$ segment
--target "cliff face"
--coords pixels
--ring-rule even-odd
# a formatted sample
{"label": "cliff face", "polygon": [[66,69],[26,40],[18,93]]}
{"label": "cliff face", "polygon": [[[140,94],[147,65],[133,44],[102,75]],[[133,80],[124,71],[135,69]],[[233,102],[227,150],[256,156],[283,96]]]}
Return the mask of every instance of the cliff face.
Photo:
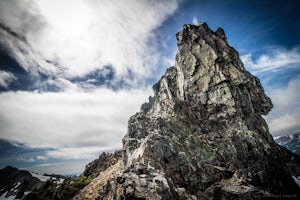
{"label": "cliff face", "polygon": [[149,102],[142,105],[140,112],[131,117],[128,123],[128,131],[123,140],[123,155],[121,160],[100,173],[94,182],[79,194],[75,199],[90,199],[89,194],[94,193],[92,198],[107,199],[226,199],[231,198],[258,199],[272,195],[299,195],[299,189],[282,159],[281,152],[269,133],[267,124],[261,116],[267,114],[273,106],[270,99],[266,96],[259,80],[246,71],[239,57],[238,52],[228,45],[224,31],[220,28],[214,32],[203,22],[197,25],[184,25],[183,30],[177,33],[178,50],[175,66],[168,69],[165,74],[153,87],[155,95],[149,98]]}

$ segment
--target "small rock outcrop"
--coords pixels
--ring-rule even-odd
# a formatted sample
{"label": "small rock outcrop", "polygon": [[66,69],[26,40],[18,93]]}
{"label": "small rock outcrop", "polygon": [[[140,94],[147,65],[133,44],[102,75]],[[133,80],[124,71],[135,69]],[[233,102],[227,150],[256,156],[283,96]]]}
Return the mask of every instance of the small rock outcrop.
{"label": "small rock outcrop", "polygon": [[[237,51],[229,45],[223,29],[219,28],[214,32],[204,23],[196,25],[184,25],[183,30],[176,34],[178,46],[175,66],[168,69],[165,74],[153,87],[155,95],[149,98],[149,102],[142,105],[141,111],[130,118],[128,124],[128,131],[123,140],[123,158],[109,167],[99,171],[99,176],[76,197],[82,199],[218,199],[261,199],[265,197],[279,197],[283,196],[294,198],[300,195],[299,189],[283,159],[282,152],[271,136],[266,123],[262,116],[267,114],[273,107],[271,100],[266,96],[259,80],[245,69]],[[91,197],[89,188],[94,188],[94,193]]]}
{"label": "small rock outcrop", "polygon": [[107,153],[103,152],[99,157],[100,158],[96,159],[88,164],[87,166],[86,164],[85,171],[82,173],[87,177],[96,177],[100,172],[104,171],[108,168],[117,163],[122,157],[122,151],[117,151],[114,153]]}

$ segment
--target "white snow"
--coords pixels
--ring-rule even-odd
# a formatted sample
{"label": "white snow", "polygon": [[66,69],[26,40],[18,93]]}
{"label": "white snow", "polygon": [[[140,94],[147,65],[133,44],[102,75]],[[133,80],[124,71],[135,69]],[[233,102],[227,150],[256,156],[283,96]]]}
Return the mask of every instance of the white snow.
{"label": "white snow", "polygon": [[46,176],[32,172],[29,173],[32,175],[32,176],[37,178],[44,182],[45,182],[49,179],[51,178],[48,176]]}
{"label": "white snow", "polygon": [[5,197],[8,192],[3,193],[0,197],[0,200],[15,200],[15,197],[17,196],[13,195],[9,196],[10,197]]}
{"label": "white snow", "polygon": [[[50,176],[47,176],[35,173],[36,172],[30,172],[32,176],[37,178],[44,182],[45,182],[51,178]],[[64,183],[62,182],[66,179],[61,178],[57,179],[52,177],[54,181],[58,184]]]}
{"label": "white snow", "polygon": [[[14,195],[10,195],[12,196],[4,197],[6,196],[8,192],[3,193],[0,197],[0,200],[14,200],[16,196]],[[18,182],[17,183],[10,191],[14,192],[13,193],[17,192],[18,188],[21,184],[22,183]],[[3,190],[2,188],[1,191]]]}
{"label": "white snow", "polygon": [[19,185],[21,185],[20,181],[19,183],[18,181],[15,187],[14,185],[14,188],[10,189],[14,191],[12,192],[17,192]]}
{"label": "white snow", "polygon": [[293,176],[292,177],[294,180],[298,185],[300,188],[300,176],[297,177]]}
{"label": "white snow", "polygon": [[31,191],[26,191],[25,193],[24,191],[24,196],[28,195]]}
{"label": "white snow", "polygon": [[[65,179],[61,178],[57,179],[56,180],[57,185],[58,184],[62,184]],[[54,180],[55,182],[55,179]]]}

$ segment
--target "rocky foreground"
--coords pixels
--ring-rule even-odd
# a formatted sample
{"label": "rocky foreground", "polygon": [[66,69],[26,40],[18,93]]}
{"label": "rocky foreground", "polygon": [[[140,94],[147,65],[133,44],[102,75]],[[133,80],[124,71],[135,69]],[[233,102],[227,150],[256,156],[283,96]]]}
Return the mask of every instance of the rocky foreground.
{"label": "rocky foreground", "polygon": [[300,197],[300,191],[292,176],[300,176],[300,158],[275,143],[262,116],[267,114],[273,107],[271,100],[267,97],[258,79],[252,75],[245,69],[237,51],[228,45],[223,29],[219,28],[214,32],[204,23],[196,25],[184,25],[183,30],[177,34],[178,49],[175,66],[168,69],[165,74],[153,87],[155,95],[149,98],[149,102],[142,105],[141,111],[131,117],[128,123],[128,131],[123,140],[123,148],[121,153],[113,154],[103,154],[100,163],[96,160],[88,166],[86,173],[91,174],[98,176],[73,199],[222,199],[238,199],[287,198],[295,199]]}

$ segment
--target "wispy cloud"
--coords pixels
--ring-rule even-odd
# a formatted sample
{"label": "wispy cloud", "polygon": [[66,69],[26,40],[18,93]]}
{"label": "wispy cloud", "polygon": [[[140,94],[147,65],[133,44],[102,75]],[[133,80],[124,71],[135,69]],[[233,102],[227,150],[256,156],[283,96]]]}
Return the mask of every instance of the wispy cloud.
{"label": "wispy cloud", "polygon": [[[49,63],[42,57],[40,53],[33,49],[30,45],[22,36],[15,32],[7,28],[0,27],[0,44],[1,48],[5,49],[10,56],[18,62],[25,71],[29,73],[33,78],[37,77],[37,81],[39,74],[44,74],[52,77],[58,74],[62,74],[62,70],[51,63]],[[0,6],[0,13],[2,8]],[[1,18],[0,21],[1,23]]]}
{"label": "wispy cloud", "polygon": [[0,42],[13,54],[27,71],[34,73],[39,72],[42,70],[43,74],[49,74],[53,77],[64,79],[69,79],[75,76],[83,76],[97,69],[102,69],[108,65],[112,66],[116,73],[116,79],[122,79],[133,85],[144,82],[145,78],[149,78],[154,70],[161,65],[160,54],[156,44],[154,32],[168,16],[172,14],[176,9],[180,0],[149,1],[131,0],[126,1],[110,0],[94,0],[90,1],[76,0],[37,0],[17,1],[13,0],[0,3],[0,21],[16,33],[25,37],[26,41],[22,40],[14,34],[12,35],[2,30]]}
{"label": "wispy cloud", "polygon": [[35,160],[41,160],[42,161],[47,160],[47,157],[39,155],[40,156],[36,156]]}
{"label": "wispy cloud", "polygon": [[274,104],[274,108],[266,118],[269,125],[270,131],[274,136],[281,135],[291,134],[300,131],[300,93],[298,92],[300,87],[300,76],[298,76],[290,81],[289,81],[288,85],[280,88],[270,89],[268,92]]}
{"label": "wispy cloud", "polygon": [[192,21],[194,25],[197,25],[198,24],[198,20],[196,16],[194,16]]}
{"label": "wispy cloud", "polygon": [[[12,0],[8,1],[0,1],[0,47],[22,67],[31,80],[29,89],[34,91],[12,91],[0,93],[0,116],[1,138],[19,142],[33,148],[42,148],[41,154],[35,154],[31,157],[35,163],[42,164],[46,161],[67,159],[80,160],[95,157],[103,151],[112,151],[121,147],[121,140],[126,131],[128,118],[137,111],[142,103],[146,101],[151,92],[147,80],[153,80],[157,70],[170,61],[161,55],[156,37],[156,31],[167,18],[175,12],[181,0],[129,0],[125,1],[113,0],[93,0],[89,1],[79,0],[26,0],[22,1]],[[0,87],[7,87],[18,76],[12,71],[0,72]]]}
{"label": "wispy cloud", "polygon": [[23,40],[31,35],[40,33],[39,31],[43,29],[46,24],[45,19],[40,15],[39,10],[34,0],[26,0],[22,1],[16,0],[10,0],[8,1],[0,1],[0,22],[8,28],[5,29],[10,29],[15,32],[14,35]]}
{"label": "wispy cloud", "polygon": [[[265,117],[269,126],[271,134],[275,136],[295,133],[300,131],[300,94],[298,91],[300,87],[300,77],[296,69],[296,74],[291,74],[293,70],[300,67],[300,46],[295,46],[294,48],[288,49],[281,47],[272,47],[262,48],[263,51],[268,52],[255,57],[251,53],[240,56],[246,68],[256,75],[263,76],[267,94],[271,97],[274,107],[272,111]],[[280,81],[282,77],[286,77],[289,82],[287,83]],[[280,72],[282,76],[278,76],[278,72]]]}
{"label": "wispy cloud", "polygon": [[253,59],[252,53],[241,56],[241,58],[246,68],[247,68],[255,73],[259,73],[264,72],[277,70],[277,69],[285,67],[290,67],[294,65],[295,64],[299,64],[300,66],[300,46],[296,46],[296,47],[290,50],[284,48],[276,47],[273,49],[268,49],[268,54],[264,54],[259,56],[257,59]]}
{"label": "wispy cloud", "polygon": [[30,157],[30,158],[19,157],[18,160],[25,162],[34,162],[35,160],[35,159]]}
{"label": "wispy cloud", "polygon": [[0,70],[0,88],[4,88],[4,89],[8,88],[9,84],[13,81],[16,80],[16,77],[11,73],[4,71]]}
{"label": "wispy cloud", "polygon": [[104,147],[99,145],[97,146],[77,147],[64,147],[53,150],[46,151],[45,153],[48,158],[53,158],[57,159],[70,160],[75,159],[79,160],[86,159],[93,159],[97,157],[102,152],[113,152],[116,150],[120,149],[119,141],[115,141],[115,146],[111,145],[112,146],[107,146],[105,145]]}
{"label": "wispy cloud", "polygon": [[82,173],[85,168],[86,163],[92,160],[83,160],[85,161],[79,160],[66,160],[68,161],[51,162],[36,164],[34,166],[26,167],[25,168],[41,174],[47,173],[46,174],[56,173],[55,174],[69,175],[72,173],[78,174],[78,175]]}

